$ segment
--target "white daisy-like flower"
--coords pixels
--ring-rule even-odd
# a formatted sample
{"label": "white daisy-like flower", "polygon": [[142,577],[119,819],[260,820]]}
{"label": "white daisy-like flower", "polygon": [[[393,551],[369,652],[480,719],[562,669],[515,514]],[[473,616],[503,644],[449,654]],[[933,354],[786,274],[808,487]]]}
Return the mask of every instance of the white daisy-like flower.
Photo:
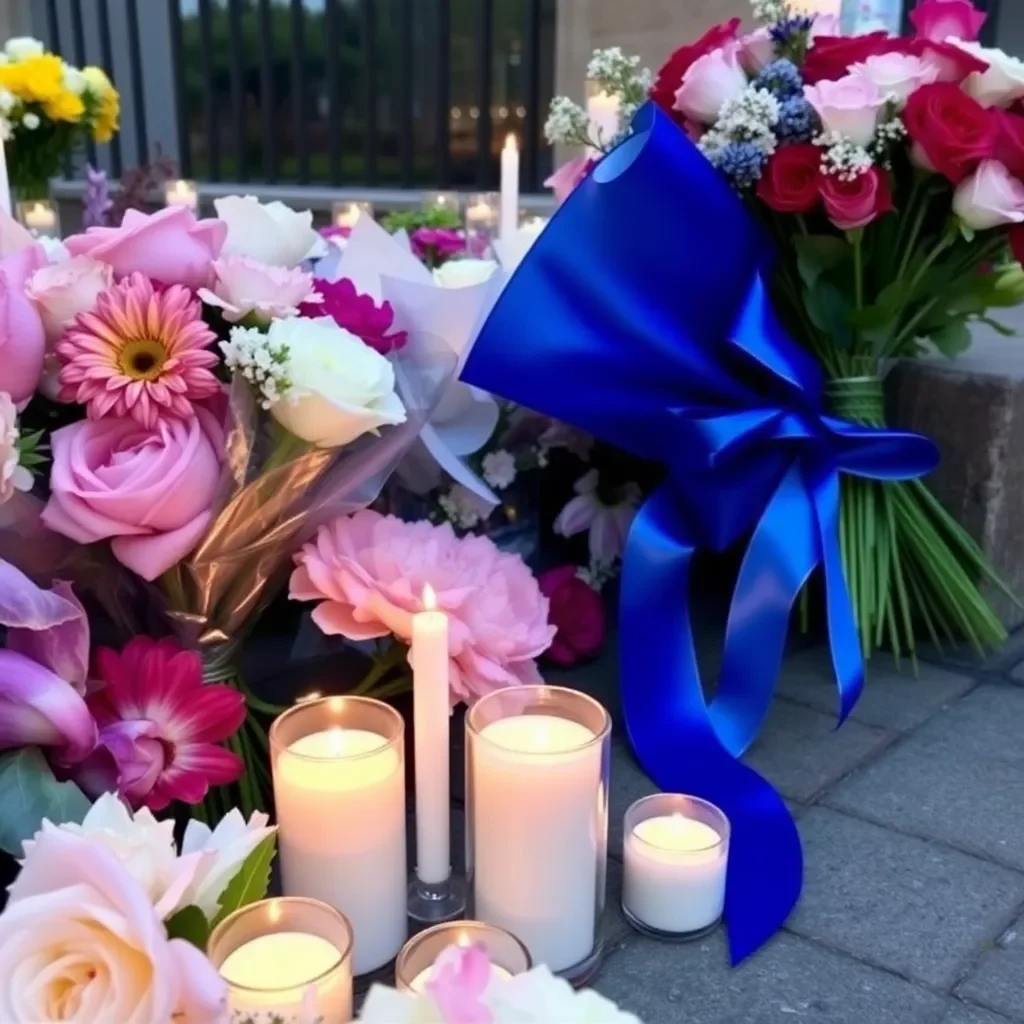
{"label": "white daisy-like flower", "polygon": [[482,461],[483,476],[486,483],[497,490],[503,490],[510,486],[516,478],[517,473],[515,456],[504,449],[486,454]]}

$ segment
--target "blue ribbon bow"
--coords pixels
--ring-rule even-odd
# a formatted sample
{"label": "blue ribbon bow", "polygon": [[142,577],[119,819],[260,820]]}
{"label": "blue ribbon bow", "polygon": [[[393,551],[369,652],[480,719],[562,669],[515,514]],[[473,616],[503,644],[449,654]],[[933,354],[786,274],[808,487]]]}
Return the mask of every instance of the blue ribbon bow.
{"label": "blue ribbon bow", "polygon": [[[625,722],[638,759],[661,789],[698,795],[722,807],[733,823],[725,910],[734,964],[757,949],[783,924],[799,897],[803,863],[797,829],[782,799],[764,779],[737,759],[754,740],[769,708],[794,600],[815,567],[824,566],[829,636],[840,698],[840,722],[851,712],[863,685],[863,664],[838,546],[839,472],[892,481],[920,476],[934,468],[939,456],[932,442],[911,433],[868,428],[823,415],[821,374],[813,360],[786,335],[769,305],[763,280],[772,262],[771,244],[718,173],[670,120],[649,103],[635,118],[632,135],[602,161],[562,206],[510,281],[478,337],[462,377],[472,383],[580,427],[640,456],[665,463],[669,477],[637,513],[625,550],[621,597],[621,666]],[[698,546],[720,551],[752,531],[730,608],[719,686],[709,706],[701,688],[688,612],[689,567]]]}

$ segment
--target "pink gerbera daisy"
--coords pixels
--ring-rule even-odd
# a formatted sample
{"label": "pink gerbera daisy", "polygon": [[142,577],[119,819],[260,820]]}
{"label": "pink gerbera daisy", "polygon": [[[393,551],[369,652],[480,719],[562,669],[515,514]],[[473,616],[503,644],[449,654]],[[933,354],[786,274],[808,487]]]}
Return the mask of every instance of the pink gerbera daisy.
{"label": "pink gerbera daisy", "polygon": [[158,291],[144,274],[135,273],[99,295],[94,311],[79,314],[55,347],[62,364],[60,372],[61,399],[87,405],[90,418],[107,416],[131,417],[150,429],[165,415],[186,419],[194,415],[193,401],[213,396],[220,387],[211,369],[219,359],[209,347],[217,338],[201,319],[202,306],[189,289],[177,284]]}
{"label": "pink gerbera daisy", "polygon": [[245,768],[241,758],[217,744],[234,735],[245,719],[246,709],[243,695],[225,684],[203,684],[201,659],[197,653],[183,649],[172,638],[157,642],[147,637],[136,637],[119,652],[105,648],[97,650],[94,673],[102,687],[86,698],[100,731],[96,750],[76,771],[76,780],[92,796],[114,790],[134,807],[145,806],[158,811],[175,799],[194,805],[204,798],[210,786],[236,782]]}

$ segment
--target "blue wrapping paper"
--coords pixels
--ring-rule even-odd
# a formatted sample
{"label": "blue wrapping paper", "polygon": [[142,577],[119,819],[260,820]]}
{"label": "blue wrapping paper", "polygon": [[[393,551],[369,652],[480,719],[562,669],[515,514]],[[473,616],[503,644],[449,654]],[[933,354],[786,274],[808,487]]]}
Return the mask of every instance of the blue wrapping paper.
{"label": "blue wrapping paper", "polygon": [[[792,604],[811,572],[822,566],[840,722],[851,712],[863,685],[863,665],[838,547],[839,472],[889,481],[927,474],[939,460],[934,444],[913,433],[868,428],[824,415],[818,364],[783,331],[766,297],[765,279],[773,261],[772,244],[718,173],[668,118],[649,103],[636,115],[631,136],[601,161],[558,211],[514,275],[478,336],[461,379],[582,428],[637,455],[665,463],[668,479],[640,509],[626,545],[621,592],[621,672],[624,719],[638,760],[661,789],[697,795],[722,807],[733,826],[725,909],[732,960],[738,962],[761,946],[785,921],[800,895],[803,861],[797,829],[782,799],[765,779],[739,761],[766,717],[780,667]],[[727,623],[722,671],[713,701],[706,703],[697,667],[689,618],[689,572],[694,551],[702,547],[720,551],[749,535]]]}

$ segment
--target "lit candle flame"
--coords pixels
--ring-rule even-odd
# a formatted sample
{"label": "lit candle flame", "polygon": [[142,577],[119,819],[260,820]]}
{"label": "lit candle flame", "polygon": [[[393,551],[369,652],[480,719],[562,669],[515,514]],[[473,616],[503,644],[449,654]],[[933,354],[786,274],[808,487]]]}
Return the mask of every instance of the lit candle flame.
{"label": "lit candle flame", "polygon": [[281,918],[282,912],[278,901],[274,900],[269,903],[268,910],[268,917],[271,923],[276,924]]}
{"label": "lit candle flame", "polygon": [[296,703],[298,704],[302,704],[318,700],[323,696],[319,691],[312,691],[297,698]]}
{"label": "lit candle flame", "polygon": [[429,584],[425,584],[422,596],[423,610],[430,611],[436,610],[437,606],[437,601],[435,592]]}
{"label": "lit candle flame", "polygon": [[513,133],[509,133],[506,137],[504,147],[505,150],[515,152],[518,150],[518,144],[516,135]]}

